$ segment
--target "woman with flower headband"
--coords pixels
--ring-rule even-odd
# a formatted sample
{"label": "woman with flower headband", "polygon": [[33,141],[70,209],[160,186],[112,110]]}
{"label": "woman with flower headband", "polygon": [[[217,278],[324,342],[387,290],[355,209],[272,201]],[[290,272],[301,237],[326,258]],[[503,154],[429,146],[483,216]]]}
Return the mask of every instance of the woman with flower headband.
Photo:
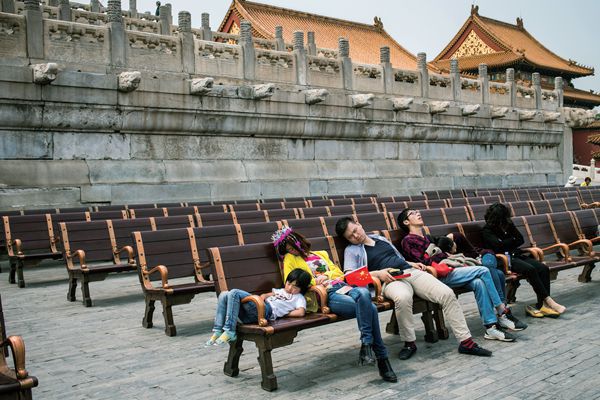
{"label": "woman with flower headband", "polygon": [[301,269],[310,273],[312,277],[311,285],[322,285],[327,289],[328,303],[331,312],[345,318],[356,318],[361,335],[361,347],[359,355],[359,365],[371,365],[377,363],[380,375],[385,381],[396,382],[397,378],[389,361],[387,351],[381,336],[377,307],[372,303],[369,289],[362,287],[352,287],[344,282],[344,273],[330,259],[327,251],[311,251],[311,244],[304,236],[288,227],[284,227],[272,236],[273,244],[279,257],[283,259],[284,280],[293,269]]}

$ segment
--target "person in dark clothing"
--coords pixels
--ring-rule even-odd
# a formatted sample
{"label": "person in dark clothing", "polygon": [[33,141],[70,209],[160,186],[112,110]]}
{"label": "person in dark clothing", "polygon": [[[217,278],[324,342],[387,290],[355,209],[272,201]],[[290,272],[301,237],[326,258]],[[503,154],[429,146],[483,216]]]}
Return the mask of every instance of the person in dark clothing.
{"label": "person in dark clothing", "polygon": [[548,267],[520,249],[519,248],[524,242],[523,237],[511,220],[511,212],[504,204],[496,203],[490,206],[486,212],[485,217],[486,224],[483,229],[483,240],[485,247],[501,254],[508,252],[510,256],[510,270],[524,276],[531,285],[537,297],[536,305],[528,305],[525,312],[532,317],[550,317],[557,318],[567,309],[558,303],[550,297],[550,276]]}

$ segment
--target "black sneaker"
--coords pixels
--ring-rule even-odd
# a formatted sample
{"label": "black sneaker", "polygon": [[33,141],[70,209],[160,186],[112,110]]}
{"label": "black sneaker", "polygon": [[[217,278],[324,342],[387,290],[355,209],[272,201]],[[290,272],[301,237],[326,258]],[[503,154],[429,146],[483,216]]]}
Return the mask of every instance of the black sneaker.
{"label": "black sneaker", "polygon": [[404,347],[402,349],[399,353],[399,359],[403,360],[407,360],[413,356],[416,353],[417,349],[416,347],[408,346]]}
{"label": "black sneaker", "polygon": [[462,354],[466,354],[479,356],[490,357],[492,354],[492,352],[479,346],[478,344],[474,343],[474,345],[470,348],[466,347],[461,344],[458,348],[458,352]]}
{"label": "black sneaker", "polygon": [[509,320],[513,322],[515,326],[514,331],[520,331],[525,329],[529,326],[527,324],[519,320],[511,313],[507,313],[506,316]]}

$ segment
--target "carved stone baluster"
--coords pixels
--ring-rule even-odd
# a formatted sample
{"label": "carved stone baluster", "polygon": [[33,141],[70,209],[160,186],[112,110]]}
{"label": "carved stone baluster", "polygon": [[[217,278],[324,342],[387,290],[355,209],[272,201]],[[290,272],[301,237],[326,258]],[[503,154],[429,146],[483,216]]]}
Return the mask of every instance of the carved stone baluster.
{"label": "carved stone baluster", "polygon": [[481,88],[481,100],[482,104],[488,104],[490,95],[489,88],[489,79],[487,65],[483,63],[479,65],[479,80]]}
{"label": "carved stone baluster", "polygon": [[388,46],[380,47],[380,63],[382,67],[383,72],[384,92],[389,94],[392,90],[394,80],[393,73],[392,65],[390,61],[390,49]]}
{"label": "carved stone baluster", "polygon": [[170,12],[169,14],[170,8],[166,5],[162,5],[159,7],[160,29],[160,34],[163,35],[170,35],[171,33],[171,17]]}
{"label": "carved stone baluster", "polygon": [[542,99],[541,78],[540,73],[536,72],[532,74],[532,79],[533,87],[535,95],[535,101],[536,109],[540,110],[542,107]]}
{"label": "carved stone baluster", "polygon": [[281,26],[276,26],[275,28],[275,32],[276,50],[279,51],[285,51],[286,49],[285,43],[283,37],[283,27]]}
{"label": "carved stone baluster", "polygon": [[59,6],[58,19],[64,21],[71,21],[71,10],[69,0],[59,0],[58,5]]}
{"label": "carved stone baluster", "polygon": [[209,13],[202,13],[201,16],[202,40],[211,41],[213,40],[212,31],[210,25],[210,17]]}
{"label": "carved stone baluster", "polygon": [[420,75],[419,80],[421,84],[421,98],[429,98],[429,77],[426,58],[426,53],[421,52],[417,54],[417,67]]}
{"label": "carved stone baluster", "polygon": [[450,77],[452,89],[452,95],[454,101],[460,101],[461,95],[462,86],[460,74],[459,69],[459,64],[458,59],[451,59],[450,62]]}
{"label": "carved stone baluster", "polygon": [[515,74],[515,70],[512,68],[508,68],[506,71],[506,83],[508,84],[510,92],[510,103],[511,107],[515,107],[516,105],[516,89]]}
{"label": "carved stone baluster", "polygon": [[555,92],[557,96],[557,102],[558,107],[563,107],[564,103],[563,100],[563,78],[561,77],[556,77],[555,80]]}
{"label": "carved stone baluster", "polygon": [[349,55],[349,42],[347,38],[340,37],[338,40],[338,57],[341,62],[341,69],[343,82],[343,86],[345,89],[352,90],[353,88],[353,70],[352,61]]}
{"label": "carved stone baluster", "polygon": [[307,42],[308,54],[314,56],[316,56],[317,52],[316,50],[315,33],[312,31],[308,31],[307,34]]}
{"label": "carved stone baluster", "polygon": [[107,15],[108,26],[110,31],[111,49],[111,63],[115,66],[119,66],[121,67],[126,65],[126,40],[121,9],[121,0],[108,0]]}
{"label": "carved stone baluster", "polygon": [[138,18],[137,7],[137,0],[129,0],[129,14],[130,18]]}
{"label": "carved stone baluster", "polygon": [[178,30],[182,48],[182,58],[183,72],[190,73],[195,73],[194,39],[191,29],[191,14],[187,11],[181,11],[178,15]]}
{"label": "carved stone baluster", "polygon": [[255,79],[255,51],[253,43],[252,30],[252,26],[250,22],[246,20],[242,20],[240,23],[240,39],[239,43],[242,48],[243,56],[243,61],[244,79],[251,80]]}
{"label": "carved stone baluster", "polygon": [[27,55],[29,58],[44,59],[44,43],[43,18],[39,1],[35,0],[24,0],[24,9],[23,14],[26,20],[27,42]]}
{"label": "carved stone baluster", "polygon": [[294,40],[293,44],[293,48],[294,54],[296,58],[296,80],[297,84],[303,85],[307,85],[307,72],[306,51],[304,45],[304,31],[294,31],[293,34]]}

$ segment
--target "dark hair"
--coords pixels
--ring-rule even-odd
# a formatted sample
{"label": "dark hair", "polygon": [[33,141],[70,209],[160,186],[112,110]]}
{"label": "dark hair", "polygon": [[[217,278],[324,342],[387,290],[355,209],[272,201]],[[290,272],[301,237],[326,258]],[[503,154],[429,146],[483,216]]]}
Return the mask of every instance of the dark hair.
{"label": "dark hair", "polygon": [[413,209],[409,208],[404,208],[399,214],[397,218],[398,225],[402,231],[406,232],[404,233],[409,233],[409,227],[403,223],[406,220],[408,220],[408,214],[410,211],[414,211]]}
{"label": "dark hair", "polygon": [[505,228],[512,223],[511,219],[511,211],[508,207],[503,204],[499,203],[494,203],[487,209],[484,218],[487,224],[494,228],[497,228],[501,227]]}
{"label": "dark hair", "polygon": [[450,238],[446,236],[442,236],[437,238],[436,238],[435,242],[438,247],[444,252],[450,254],[452,253],[452,248],[455,242]]}
{"label": "dark hair", "polygon": [[277,254],[282,258],[287,252],[286,244],[288,244],[298,251],[299,251],[302,256],[305,257],[309,255],[311,247],[311,243],[301,234],[297,232],[293,231],[280,243],[278,245],[276,249]]}
{"label": "dark hair", "polygon": [[343,239],[345,239],[344,234],[346,231],[349,224],[350,223],[355,223],[355,221],[350,217],[346,216],[341,218],[336,222],[335,229],[337,236]]}
{"label": "dark hair", "polygon": [[303,295],[307,292],[312,280],[312,276],[307,272],[299,268],[295,268],[288,275],[286,279],[286,283],[294,283],[299,288],[302,295]]}
{"label": "dark hair", "polygon": [[584,181],[587,182],[591,182],[591,178],[589,177],[585,177]]}

